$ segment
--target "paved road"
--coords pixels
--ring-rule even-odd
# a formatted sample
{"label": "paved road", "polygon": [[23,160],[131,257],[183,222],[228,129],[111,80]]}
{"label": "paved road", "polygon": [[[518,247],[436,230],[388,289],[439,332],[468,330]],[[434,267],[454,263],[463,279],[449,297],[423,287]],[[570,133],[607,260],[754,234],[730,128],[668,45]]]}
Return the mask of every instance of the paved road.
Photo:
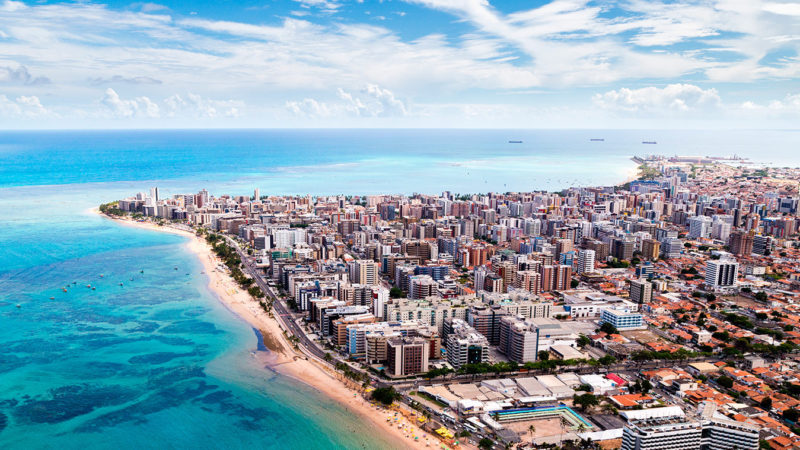
{"label": "paved road", "polygon": [[271,289],[260,274],[252,259],[242,250],[236,241],[225,236],[226,240],[234,247],[239,255],[245,267],[246,271],[252,278],[261,290],[272,299],[273,309],[290,333],[299,339],[299,344],[303,346],[308,352],[320,359],[324,360],[325,352],[314,343],[297,324],[292,315]]}
{"label": "paved road", "polygon": [[[227,241],[236,249],[245,266],[247,273],[251,276],[262,291],[272,299],[273,308],[288,331],[299,339],[299,344],[308,353],[324,361],[326,352],[310,339],[303,330],[296,322],[292,314],[264,280],[255,264],[233,239],[226,236]],[[367,374],[377,386],[385,386],[392,385],[400,389],[414,386],[440,384],[445,381],[471,382],[497,378],[511,378],[558,373],[554,371],[538,370],[532,370],[525,372],[514,372],[497,374],[492,373],[469,375],[450,375],[443,379],[439,378],[432,380],[419,379],[415,380],[383,380],[371,373],[349,363],[338,357],[335,353],[331,353],[334,363],[343,362],[349,365],[355,371]],[[718,358],[693,358],[681,361],[649,361],[639,362],[629,361],[608,366],[593,366],[565,367],[563,371],[574,372],[580,374],[618,372],[636,370],[650,370],[672,365],[677,366],[699,361],[712,362],[718,361]]]}

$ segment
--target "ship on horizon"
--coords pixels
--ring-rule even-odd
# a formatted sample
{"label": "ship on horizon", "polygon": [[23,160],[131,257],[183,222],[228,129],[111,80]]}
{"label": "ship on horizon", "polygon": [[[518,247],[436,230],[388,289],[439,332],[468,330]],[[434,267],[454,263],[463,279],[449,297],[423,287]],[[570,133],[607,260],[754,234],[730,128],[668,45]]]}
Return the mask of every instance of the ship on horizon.
{"label": "ship on horizon", "polygon": [[642,144],[657,144],[657,142],[655,141],[642,141]]}

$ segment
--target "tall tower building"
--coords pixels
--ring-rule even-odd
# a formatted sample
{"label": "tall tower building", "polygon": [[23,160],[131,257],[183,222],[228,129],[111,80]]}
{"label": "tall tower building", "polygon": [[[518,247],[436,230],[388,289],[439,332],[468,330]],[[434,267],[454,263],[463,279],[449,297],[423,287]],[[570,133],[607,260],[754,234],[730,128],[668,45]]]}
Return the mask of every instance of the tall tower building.
{"label": "tall tower building", "polygon": [[706,262],[705,277],[705,285],[712,288],[723,287],[727,287],[735,285],[738,275],[739,264],[735,261],[725,260],[710,260]]}
{"label": "tall tower building", "polygon": [[594,272],[595,268],[595,251],[590,249],[585,249],[578,252],[578,273],[581,274],[586,273],[590,273]]}
{"label": "tall tower building", "polygon": [[652,300],[652,284],[645,280],[630,280],[629,292],[630,300],[633,302],[640,304],[650,303]]}

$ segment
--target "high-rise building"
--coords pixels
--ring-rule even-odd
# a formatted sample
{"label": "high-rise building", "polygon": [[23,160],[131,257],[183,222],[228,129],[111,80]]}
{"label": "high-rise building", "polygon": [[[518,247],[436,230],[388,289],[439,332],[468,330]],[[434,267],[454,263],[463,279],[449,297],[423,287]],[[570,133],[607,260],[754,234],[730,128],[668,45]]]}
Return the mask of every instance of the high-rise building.
{"label": "high-rise building", "polygon": [[710,260],[706,262],[705,275],[705,285],[710,288],[727,287],[734,286],[737,280],[739,266],[738,262],[731,260]]}
{"label": "high-rise building", "polygon": [[662,257],[666,259],[672,258],[679,257],[684,248],[683,242],[677,238],[666,238],[663,242],[662,240],[661,253]]}
{"label": "high-rise building", "polygon": [[557,320],[546,318],[523,319],[519,317],[509,316],[503,318],[500,322],[500,337],[498,349],[512,361],[523,363],[537,360],[539,351],[548,350],[554,345],[575,346],[578,335],[572,328]]}
{"label": "high-rise building", "polygon": [[353,283],[365,285],[375,285],[380,283],[379,272],[380,266],[377,262],[369,260],[355,260],[352,265],[352,271],[350,274],[350,278]]}
{"label": "high-rise building", "polygon": [[488,362],[489,358],[489,343],[487,338],[468,325],[464,322],[457,319],[445,323],[447,329],[445,334],[447,360],[450,365],[457,369],[466,364],[472,364],[484,362]]}
{"label": "high-rise building", "polygon": [[767,256],[771,254],[772,248],[773,238],[769,236],[755,235],[753,238],[753,244],[752,253]]}
{"label": "high-rise building", "polygon": [[522,289],[535,294],[539,294],[541,291],[541,273],[531,270],[517,272],[515,287]]}
{"label": "high-rise building", "polygon": [[614,257],[620,260],[631,260],[635,249],[635,241],[630,239],[617,238],[612,241],[613,247],[612,253]]}
{"label": "high-rise building", "polygon": [[568,265],[558,265],[556,271],[556,276],[553,289],[559,291],[567,290],[571,288],[572,274],[572,266]]}
{"label": "high-rise building", "polygon": [[387,340],[387,368],[389,373],[396,376],[402,376],[415,375],[429,371],[430,346],[428,341],[420,337],[394,337]]}
{"label": "high-rise building", "polygon": [[697,450],[701,449],[702,427],[699,421],[688,421],[680,419],[665,419],[661,420],[636,421],[629,423],[624,429],[621,450]]}
{"label": "high-rise building", "polygon": [[586,273],[590,273],[594,272],[595,268],[595,251],[590,249],[585,249],[578,252],[578,273],[581,274]]}
{"label": "high-rise building", "polygon": [[631,301],[640,304],[650,303],[652,300],[652,283],[645,280],[630,280],[629,295]]}
{"label": "high-rise building", "polygon": [[679,406],[629,411],[622,413],[629,420],[623,431],[622,450],[727,450],[731,449],[754,450],[759,449],[759,430],[757,426],[728,419],[717,414],[703,414],[696,420],[688,420]]}
{"label": "high-rise building", "polygon": [[696,216],[688,219],[689,229],[688,238],[693,239],[704,238],[708,238],[710,234],[712,221],[710,217],[704,216]]}
{"label": "high-rise building", "polygon": [[712,223],[711,236],[713,238],[725,242],[727,242],[731,233],[732,227],[730,222],[720,220],[716,220]]}
{"label": "high-rise building", "polygon": [[409,277],[409,298],[416,299],[423,299],[435,294],[437,285],[433,278],[427,275],[415,275]]}
{"label": "high-rise building", "polygon": [[646,260],[653,260],[658,259],[660,252],[661,245],[660,242],[654,239],[646,239],[642,241],[641,248],[642,258]]}
{"label": "high-rise building", "polygon": [[741,230],[739,230],[731,233],[729,237],[729,248],[731,253],[738,256],[749,256],[753,251],[753,233]]}

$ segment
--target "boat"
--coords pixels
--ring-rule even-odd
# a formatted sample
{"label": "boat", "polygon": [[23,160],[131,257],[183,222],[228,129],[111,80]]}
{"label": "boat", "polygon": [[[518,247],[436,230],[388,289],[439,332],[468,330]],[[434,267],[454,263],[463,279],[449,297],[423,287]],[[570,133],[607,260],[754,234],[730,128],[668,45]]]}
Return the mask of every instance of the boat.
{"label": "boat", "polygon": [[520,144],[524,142],[521,140],[509,140],[508,143],[516,144]]}
{"label": "boat", "polygon": [[54,297],[50,297],[50,300],[54,300],[56,298]]}
{"label": "boat", "polygon": [[120,281],[119,286],[123,286],[123,283],[121,282]]}
{"label": "boat", "polygon": [[177,272],[178,268],[179,267],[174,267],[174,271],[175,269]]}
{"label": "boat", "polygon": [[94,287],[92,287],[92,290],[96,290],[96,288]]}
{"label": "boat", "polygon": [[642,144],[657,144],[657,142],[655,141],[642,141]]}
{"label": "boat", "polygon": [[86,287],[88,288],[91,288],[91,285],[89,284],[88,283]]}
{"label": "boat", "polygon": [[21,308],[21,304],[16,304],[17,309],[18,308]]}
{"label": "boat", "polygon": [[590,141],[597,142],[604,142],[604,138],[590,138]]}
{"label": "boat", "polygon": [[63,292],[67,292],[67,289],[65,288],[62,289]]}
{"label": "boat", "polygon": [[140,270],[140,273],[144,273],[144,271],[142,270]]}
{"label": "boat", "polygon": [[102,274],[99,275],[101,279],[102,278],[105,276]]}

